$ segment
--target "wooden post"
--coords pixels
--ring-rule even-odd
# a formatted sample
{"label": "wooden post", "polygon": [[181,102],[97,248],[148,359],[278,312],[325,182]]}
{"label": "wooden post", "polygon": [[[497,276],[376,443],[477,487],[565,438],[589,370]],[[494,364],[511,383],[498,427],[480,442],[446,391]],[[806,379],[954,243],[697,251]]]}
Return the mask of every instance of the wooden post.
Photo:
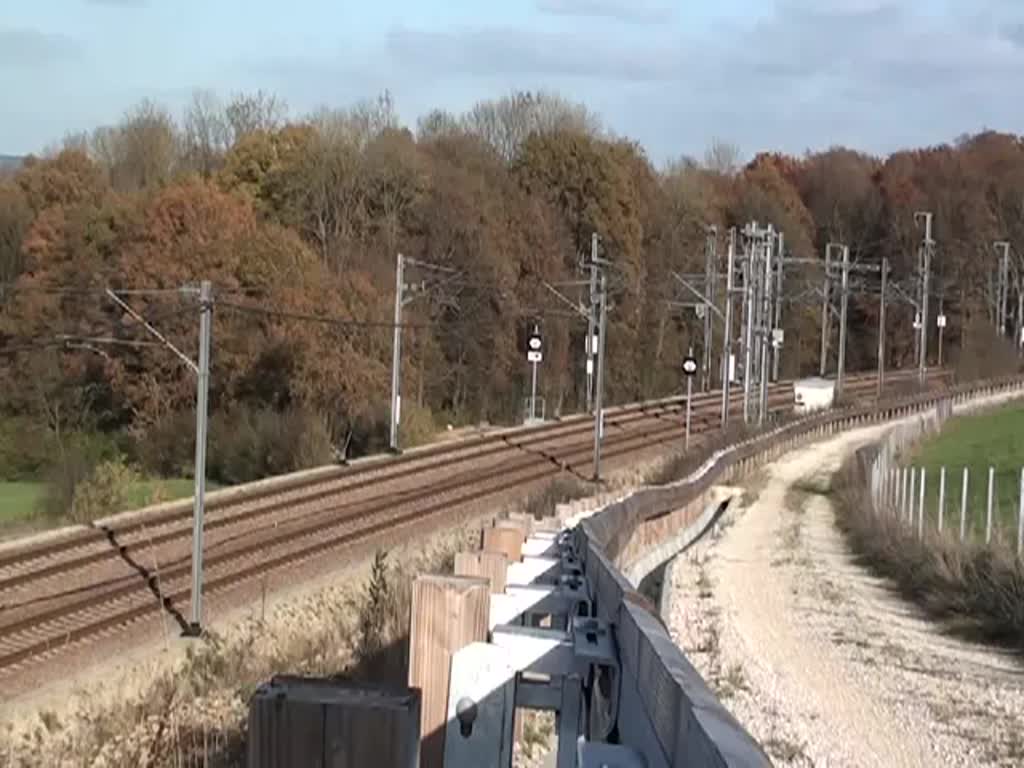
{"label": "wooden post", "polygon": [[507,557],[509,562],[520,562],[522,555],[522,546],[524,539],[521,526],[513,524],[507,524],[499,522],[493,528],[485,529],[483,535],[483,544],[482,548],[484,552],[499,553],[503,554]]}
{"label": "wooden post", "polygon": [[993,506],[995,486],[995,472],[994,467],[990,466],[988,476],[987,502],[986,509],[986,545],[991,543],[993,527]]}
{"label": "wooden post", "polygon": [[939,496],[938,497],[938,514],[937,521],[938,531],[942,534],[944,525],[945,492],[946,484],[946,467],[942,466],[940,469]]}
{"label": "wooden post", "polygon": [[372,765],[376,768],[418,768],[420,739],[420,691],[355,685],[341,681],[281,676],[258,688],[250,702],[247,752],[249,768],[288,768],[317,765],[350,768]]}
{"label": "wooden post", "polygon": [[1017,555],[1020,557],[1024,556],[1024,468],[1022,468],[1019,488],[1018,515]]}
{"label": "wooden post", "polygon": [[963,469],[961,489],[960,531],[960,540],[965,541],[966,525],[966,512],[968,499],[969,467],[965,466]]}
{"label": "wooden post", "polygon": [[481,577],[489,580],[491,594],[504,594],[506,584],[508,564],[508,558],[504,553],[486,552],[461,552],[456,554],[454,572],[456,576]]}
{"label": "wooden post", "polygon": [[453,654],[470,643],[488,641],[490,582],[483,578],[451,577],[427,575],[416,578],[413,584],[410,639],[409,686],[421,690],[421,768],[443,768],[444,738],[446,728],[450,665]]}

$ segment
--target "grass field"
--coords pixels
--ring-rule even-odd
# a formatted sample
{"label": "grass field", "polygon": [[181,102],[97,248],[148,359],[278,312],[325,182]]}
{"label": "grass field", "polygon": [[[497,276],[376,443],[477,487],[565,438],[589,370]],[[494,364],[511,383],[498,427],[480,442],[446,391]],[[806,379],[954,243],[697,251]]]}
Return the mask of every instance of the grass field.
{"label": "grass field", "polygon": [[[28,525],[34,522],[37,506],[44,492],[43,483],[27,482],[0,482],[0,527]],[[179,479],[147,479],[134,484],[128,492],[128,502],[124,509],[135,509],[155,503],[190,497],[193,492],[193,480],[185,478]],[[208,483],[207,488],[211,491],[217,488],[216,484]],[[112,510],[111,514],[124,510]]]}
{"label": "grass field", "polygon": [[969,468],[968,493],[968,528],[976,536],[984,536],[989,466],[995,469],[994,519],[1001,530],[1016,535],[1021,469],[1024,465],[1024,404],[1016,403],[990,412],[956,418],[948,423],[942,433],[920,446],[911,459],[914,466],[927,468],[926,511],[933,519],[937,516],[939,476],[941,467],[947,467],[945,518],[948,525],[959,526],[963,468]]}
{"label": "grass field", "polygon": [[16,524],[25,521],[31,516],[42,493],[42,485],[38,483],[26,482],[0,482],[0,526]]}

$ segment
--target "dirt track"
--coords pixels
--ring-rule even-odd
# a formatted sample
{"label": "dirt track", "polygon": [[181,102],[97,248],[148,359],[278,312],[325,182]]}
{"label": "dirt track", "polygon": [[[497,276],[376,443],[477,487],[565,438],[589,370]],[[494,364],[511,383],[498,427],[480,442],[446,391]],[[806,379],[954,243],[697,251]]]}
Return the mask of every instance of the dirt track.
{"label": "dirt track", "polygon": [[719,691],[728,707],[764,746],[777,765],[937,767],[942,766],[1024,766],[1024,663],[1005,654],[956,640],[947,636],[855,562],[835,524],[830,499],[819,493],[850,449],[880,434],[879,428],[854,432],[784,457],[766,470],[757,499],[726,523],[723,533],[685,554],[672,568],[666,588],[673,590],[670,623],[674,637],[702,673]]}

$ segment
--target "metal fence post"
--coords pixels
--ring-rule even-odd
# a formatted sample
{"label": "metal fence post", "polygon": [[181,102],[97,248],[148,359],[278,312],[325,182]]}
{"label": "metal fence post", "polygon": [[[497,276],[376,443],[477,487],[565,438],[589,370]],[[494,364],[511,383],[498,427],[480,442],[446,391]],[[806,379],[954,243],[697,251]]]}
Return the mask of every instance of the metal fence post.
{"label": "metal fence post", "polygon": [[993,500],[995,482],[994,471],[994,467],[990,466],[988,474],[987,505],[986,503],[986,531],[985,538],[986,544],[990,544],[991,540],[993,523]]}
{"label": "metal fence post", "polygon": [[961,499],[960,522],[960,540],[964,542],[966,533],[966,514],[968,499],[969,473],[969,468],[965,466],[963,470],[962,478]]}

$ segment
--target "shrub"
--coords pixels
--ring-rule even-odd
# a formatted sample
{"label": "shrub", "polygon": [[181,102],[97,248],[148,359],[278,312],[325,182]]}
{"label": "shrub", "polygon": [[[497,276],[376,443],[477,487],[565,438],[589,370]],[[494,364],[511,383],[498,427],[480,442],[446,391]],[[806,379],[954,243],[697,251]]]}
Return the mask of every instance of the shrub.
{"label": "shrub", "polygon": [[54,455],[46,480],[46,486],[39,510],[44,516],[57,520],[71,516],[79,486],[92,477],[97,467],[106,462],[120,461],[116,445],[111,437],[100,433],[73,433],[62,438],[53,451]]}
{"label": "shrub", "polygon": [[51,457],[50,445],[45,431],[40,425],[25,417],[0,419],[0,479],[13,481],[34,479],[43,475]]}
{"label": "shrub", "polygon": [[328,464],[333,456],[330,437],[323,420],[310,411],[294,408],[281,412],[243,408],[213,416],[209,432],[208,469],[210,477],[224,484],[235,484]]}
{"label": "shrub", "polygon": [[427,443],[435,436],[438,426],[431,411],[427,408],[417,405],[414,401],[404,402],[401,407],[400,442],[403,447],[410,448]]}
{"label": "shrub", "polygon": [[148,474],[165,477],[189,476],[193,475],[195,443],[195,415],[193,411],[181,411],[169,415],[143,432],[135,442],[134,449],[138,461]]}
{"label": "shrub", "polygon": [[964,337],[962,346],[952,348],[949,357],[959,382],[966,382],[1015,374],[1022,369],[1017,349],[1012,338],[999,335],[983,316],[976,315],[963,330]]}
{"label": "shrub", "polygon": [[69,513],[71,520],[78,523],[86,523],[120,511],[128,507],[130,489],[139,479],[138,474],[121,459],[103,461],[95,467],[91,474],[75,486]]}
{"label": "shrub", "polygon": [[393,599],[393,590],[389,580],[389,571],[386,552],[378,550],[372,564],[370,578],[366,586],[362,597],[363,601],[359,617],[359,651],[365,657],[378,653],[385,645],[384,633],[387,623],[389,604]]}

